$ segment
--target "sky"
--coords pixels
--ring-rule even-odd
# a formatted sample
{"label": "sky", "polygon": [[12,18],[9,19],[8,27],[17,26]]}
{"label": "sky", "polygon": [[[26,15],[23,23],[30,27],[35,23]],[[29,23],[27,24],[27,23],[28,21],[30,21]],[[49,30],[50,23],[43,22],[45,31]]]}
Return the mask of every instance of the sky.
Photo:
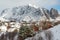
{"label": "sky", "polygon": [[60,0],[0,0],[0,14],[2,10],[8,8],[16,7],[24,5],[33,4],[31,5],[36,5],[38,7],[42,7],[48,9],[54,8],[58,10],[60,13]]}

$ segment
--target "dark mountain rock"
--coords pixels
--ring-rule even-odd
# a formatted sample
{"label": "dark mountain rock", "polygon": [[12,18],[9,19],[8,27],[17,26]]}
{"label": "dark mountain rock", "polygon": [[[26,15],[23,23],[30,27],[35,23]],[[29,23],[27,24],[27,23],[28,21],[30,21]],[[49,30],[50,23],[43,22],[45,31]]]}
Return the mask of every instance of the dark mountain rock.
{"label": "dark mountain rock", "polygon": [[50,13],[50,17],[54,19],[57,17],[59,16],[57,15],[59,15],[57,10],[53,8],[51,8]]}

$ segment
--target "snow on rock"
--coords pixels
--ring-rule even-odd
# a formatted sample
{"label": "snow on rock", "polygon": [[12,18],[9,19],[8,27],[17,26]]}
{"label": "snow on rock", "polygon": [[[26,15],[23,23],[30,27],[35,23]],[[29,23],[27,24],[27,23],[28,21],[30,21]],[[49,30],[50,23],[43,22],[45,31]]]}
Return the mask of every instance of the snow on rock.
{"label": "snow on rock", "polygon": [[23,20],[24,21],[29,22],[34,21],[38,21],[33,18],[34,17],[26,16],[25,16]]}
{"label": "snow on rock", "polygon": [[47,18],[45,16],[41,16],[43,17],[40,17],[40,21],[47,21]]}
{"label": "snow on rock", "polygon": [[59,16],[54,20],[59,21],[60,21],[60,16]]}
{"label": "snow on rock", "polygon": [[56,26],[54,26],[54,27],[47,30],[45,30],[36,34],[34,37],[28,38],[24,40],[60,40],[60,24]]}
{"label": "snow on rock", "polygon": [[0,26],[0,28],[2,32],[6,32],[7,31],[7,27],[3,25],[4,26]]}
{"label": "snow on rock", "polygon": [[52,40],[52,35],[51,31],[43,31],[38,33],[33,37],[25,39],[26,40]]}
{"label": "snow on rock", "polygon": [[30,22],[32,20],[30,16],[26,16],[23,20],[23,21]]}
{"label": "snow on rock", "polygon": [[[36,7],[35,5],[31,5],[31,4],[24,6],[15,7],[11,9],[3,10],[1,14],[2,14],[1,17],[5,18],[5,19],[8,19],[8,20],[22,21],[24,19],[24,17],[28,16],[33,17],[35,20],[41,20],[39,19],[40,18],[40,16],[42,17],[44,14],[47,17],[47,14],[50,14],[47,12],[47,10],[44,10],[45,8],[38,8],[38,7]],[[41,10],[40,9],[41,9]],[[48,10],[49,11],[49,10]],[[5,12],[6,11],[6,12]],[[45,14],[46,14],[46,15]],[[30,19],[30,18],[29,19]]]}
{"label": "snow on rock", "polygon": [[29,6],[31,6],[35,8],[39,8],[35,5],[29,4]]}
{"label": "snow on rock", "polygon": [[17,29],[15,28],[11,28],[7,31],[10,32],[12,32]]}
{"label": "snow on rock", "polygon": [[8,21],[10,20],[5,19],[1,17],[0,16],[0,20],[4,22],[4,21]]}
{"label": "snow on rock", "polygon": [[53,36],[53,40],[60,40],[60,30],[59,32],[60,28],[60,23],[59,25],[52,27],[54,28],[48,29],[52,31]]}

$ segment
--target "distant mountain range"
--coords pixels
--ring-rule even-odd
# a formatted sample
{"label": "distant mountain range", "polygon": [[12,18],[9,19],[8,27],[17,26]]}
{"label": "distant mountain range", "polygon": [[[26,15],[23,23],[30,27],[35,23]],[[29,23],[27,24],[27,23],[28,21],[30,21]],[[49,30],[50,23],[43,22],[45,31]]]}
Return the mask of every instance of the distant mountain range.
{"label": "distant mountain range", "polygon": [[4,9],[1,13],[0,16],[1,17],[5,19],[9,20],[22,21],[37,21],[43,18],[44,19],[51,19],[49,18],[54,19],[59,16],[58,11],[56,9],[52,8],[49,10],[44,8],[34,7],[36,6],[25,5],[27,6],[22,6],[11,8]]}

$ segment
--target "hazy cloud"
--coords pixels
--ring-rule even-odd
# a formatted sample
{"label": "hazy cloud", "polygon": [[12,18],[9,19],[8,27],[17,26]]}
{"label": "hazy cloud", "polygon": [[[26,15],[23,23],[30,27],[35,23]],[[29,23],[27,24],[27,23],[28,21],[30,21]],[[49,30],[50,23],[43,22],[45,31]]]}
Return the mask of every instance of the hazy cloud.
{"label": "hazy cloud", "polygon": [[35,5],[41,7],[50,7],[55,5],[59,5],[59,1],[57,0],[0,0],[0,10],[6,8],[8,8],[18,6],[30,4]]}

